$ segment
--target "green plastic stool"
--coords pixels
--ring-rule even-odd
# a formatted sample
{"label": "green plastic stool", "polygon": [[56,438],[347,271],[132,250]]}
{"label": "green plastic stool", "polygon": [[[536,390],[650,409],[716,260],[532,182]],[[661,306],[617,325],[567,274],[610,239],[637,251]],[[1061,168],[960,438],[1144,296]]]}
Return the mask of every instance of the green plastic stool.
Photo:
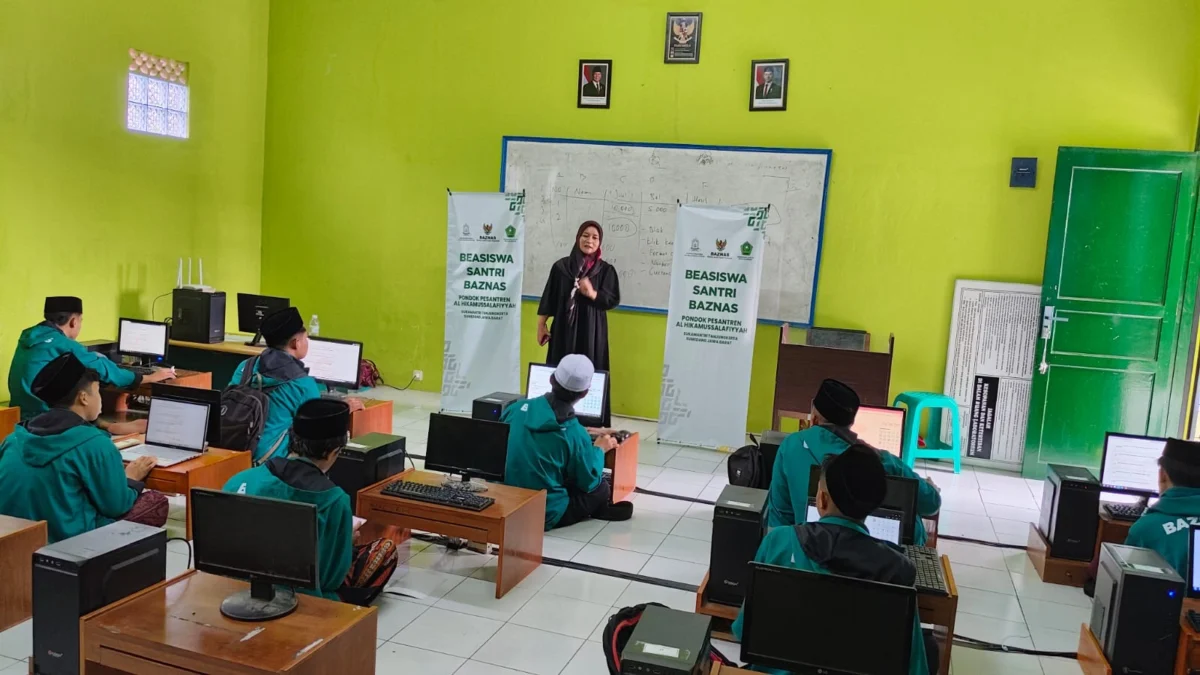
{"label": "green plastic stool", "polygon": [[[960,420],[958,404],[953,398],[942,394],[923,392],[905,392],[896,396],[893,403],[894,408],[903,403],[908,411],[906,416],[902,447],[902,460],[912,469],[917,458],[940,459],[949,459],[953,461],[955,475],[961,473]],[[946,445],[940,441],[942,420],[941,410],[950,410],[952,444]],[[921,426],[922,414],[927,411],[932,413],[925,448],[918,448]]]}

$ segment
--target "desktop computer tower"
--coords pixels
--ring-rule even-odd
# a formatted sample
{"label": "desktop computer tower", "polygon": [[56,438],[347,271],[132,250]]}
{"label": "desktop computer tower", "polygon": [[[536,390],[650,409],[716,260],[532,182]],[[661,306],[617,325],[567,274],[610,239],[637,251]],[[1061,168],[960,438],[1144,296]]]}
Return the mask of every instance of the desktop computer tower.
{"label": "desktop computer tower", "polygon": [[766,490],[729,485],[724,488],[715,505],[713,523],[709,581],[707,587],[707,600],[733,606],[740,606],[743,601],[750,574],[749,562],[754,558],[765,532],[763,514],[768,494]]}
{"label": "desktop computer tower", "polygon": [[1101,548],[1090,627],[1107,657],[1113,673],[1170,673],[1174,671],[1176,651],[1185,583],[1160,554],[1153,550],[1106,543]]}
{"label": "desktop computer tower", "polygon": [[655,605],[647,605],[620,655],[622,675],[708,675],[712,667],[711,632],[711,617]]}
{"label": "desktop computer tower", "polygon": [[351,439],[327,474],[331,481],[340,487],[349,495],[352,511],[356,509],[357,495],[358,491],[405,470],[406,450],[406,437],[380,433],[370,433]]}
{"label": "desktop computer tower", "polygon": [[766,430],[761,435],[759,441],[759,449],[762,460],[761,475],[765,487],[769,486],[772,475],[775,460],[778,450],[789,434],[773,430]]}
{"label": "desktop computer tower", "polygon": [[472,407],[472,418],[480,420],[500,421],[502,415],[512,403],[523,398],[518,394],[499,392],[495,392],[486,396],[474,400]]}
{"label": "desktop computer tower", "polygon": [[210,292],[181,288],[175,288],[172,295],[173,317],[170,333],[171,339],[201,343],[218,343],[224,341],[225,329],[226,295],[220,291]]}
{"label": "desktop computer tower", "polygon": [[1090,562],[1093,558],[1098,527],[1100,487],[1096,478],[1085,468],[1065,465],[1049,464],[1043,490],[1043,497],[1038,526],[1049,544],[1049,555],[1055,558],[1077,560]]}
{"label": "desktop computer tower", "polygon": [[78,675],[80,663],[80,617],[164,580],[166,576],[166,530],[123,521],[119,521],[87,533],[46,546],[34,553],[32,587],[33,613],[33,673],[40,675]]}

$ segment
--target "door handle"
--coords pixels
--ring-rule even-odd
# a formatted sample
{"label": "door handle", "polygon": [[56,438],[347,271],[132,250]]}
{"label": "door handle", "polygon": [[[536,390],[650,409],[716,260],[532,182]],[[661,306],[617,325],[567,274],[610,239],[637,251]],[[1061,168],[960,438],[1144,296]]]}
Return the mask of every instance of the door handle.
{"label": "door handle", "polygon": [[1043,311],[1043,318],[1041,336],[1043,343],[1042,355],[1038,368],[1040,374],[1045,375],[1049,369],[1049,365],[1047,360],[1048,354],[1048,346],[1052,338],[1055,323],[1069,321],[1069,317],[1061,317],[1056,314],[1056,308],[1053,306],[1046,306]]}

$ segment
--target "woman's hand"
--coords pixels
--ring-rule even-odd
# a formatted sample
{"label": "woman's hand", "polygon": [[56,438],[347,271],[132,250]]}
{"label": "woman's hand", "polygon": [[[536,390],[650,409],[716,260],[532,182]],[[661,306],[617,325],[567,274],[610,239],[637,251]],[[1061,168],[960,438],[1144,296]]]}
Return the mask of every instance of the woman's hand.
{"label": "woman's hand", "polygon": [[547,327],[545,318],[539,317],[539,320],[537,330],[537,337],[539,346],[544,346],[550,341],[550,333]]}
{"label": "woman's hand", "polygon": [[595,300],[597,296],[597,292],[592,285],[590,281],[586,276],[578,281],[578,291],[590,299]]}

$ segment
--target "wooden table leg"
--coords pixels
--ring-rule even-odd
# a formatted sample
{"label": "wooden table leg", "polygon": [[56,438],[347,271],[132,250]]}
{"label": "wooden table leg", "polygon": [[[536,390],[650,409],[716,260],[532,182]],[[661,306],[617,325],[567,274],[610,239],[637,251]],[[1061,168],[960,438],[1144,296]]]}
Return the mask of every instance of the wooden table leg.
{"label": "wooden table leg", "polygon": [[613,474],[613,488],[612,499],[613,503],[627,500],[636,488],[639,444],[639,434],[635,433],[630,436],[615,449],[612,468]]}
{"label": "wooden table leg", "polygon": [[543,490],[537,498],[528,500],[524,505],[507,516],[503,522],[503,532],[498,543],[500,547],[496,583],[496,599],[502,597],[541,564],[544,538],[545,512],[545,494]]}

